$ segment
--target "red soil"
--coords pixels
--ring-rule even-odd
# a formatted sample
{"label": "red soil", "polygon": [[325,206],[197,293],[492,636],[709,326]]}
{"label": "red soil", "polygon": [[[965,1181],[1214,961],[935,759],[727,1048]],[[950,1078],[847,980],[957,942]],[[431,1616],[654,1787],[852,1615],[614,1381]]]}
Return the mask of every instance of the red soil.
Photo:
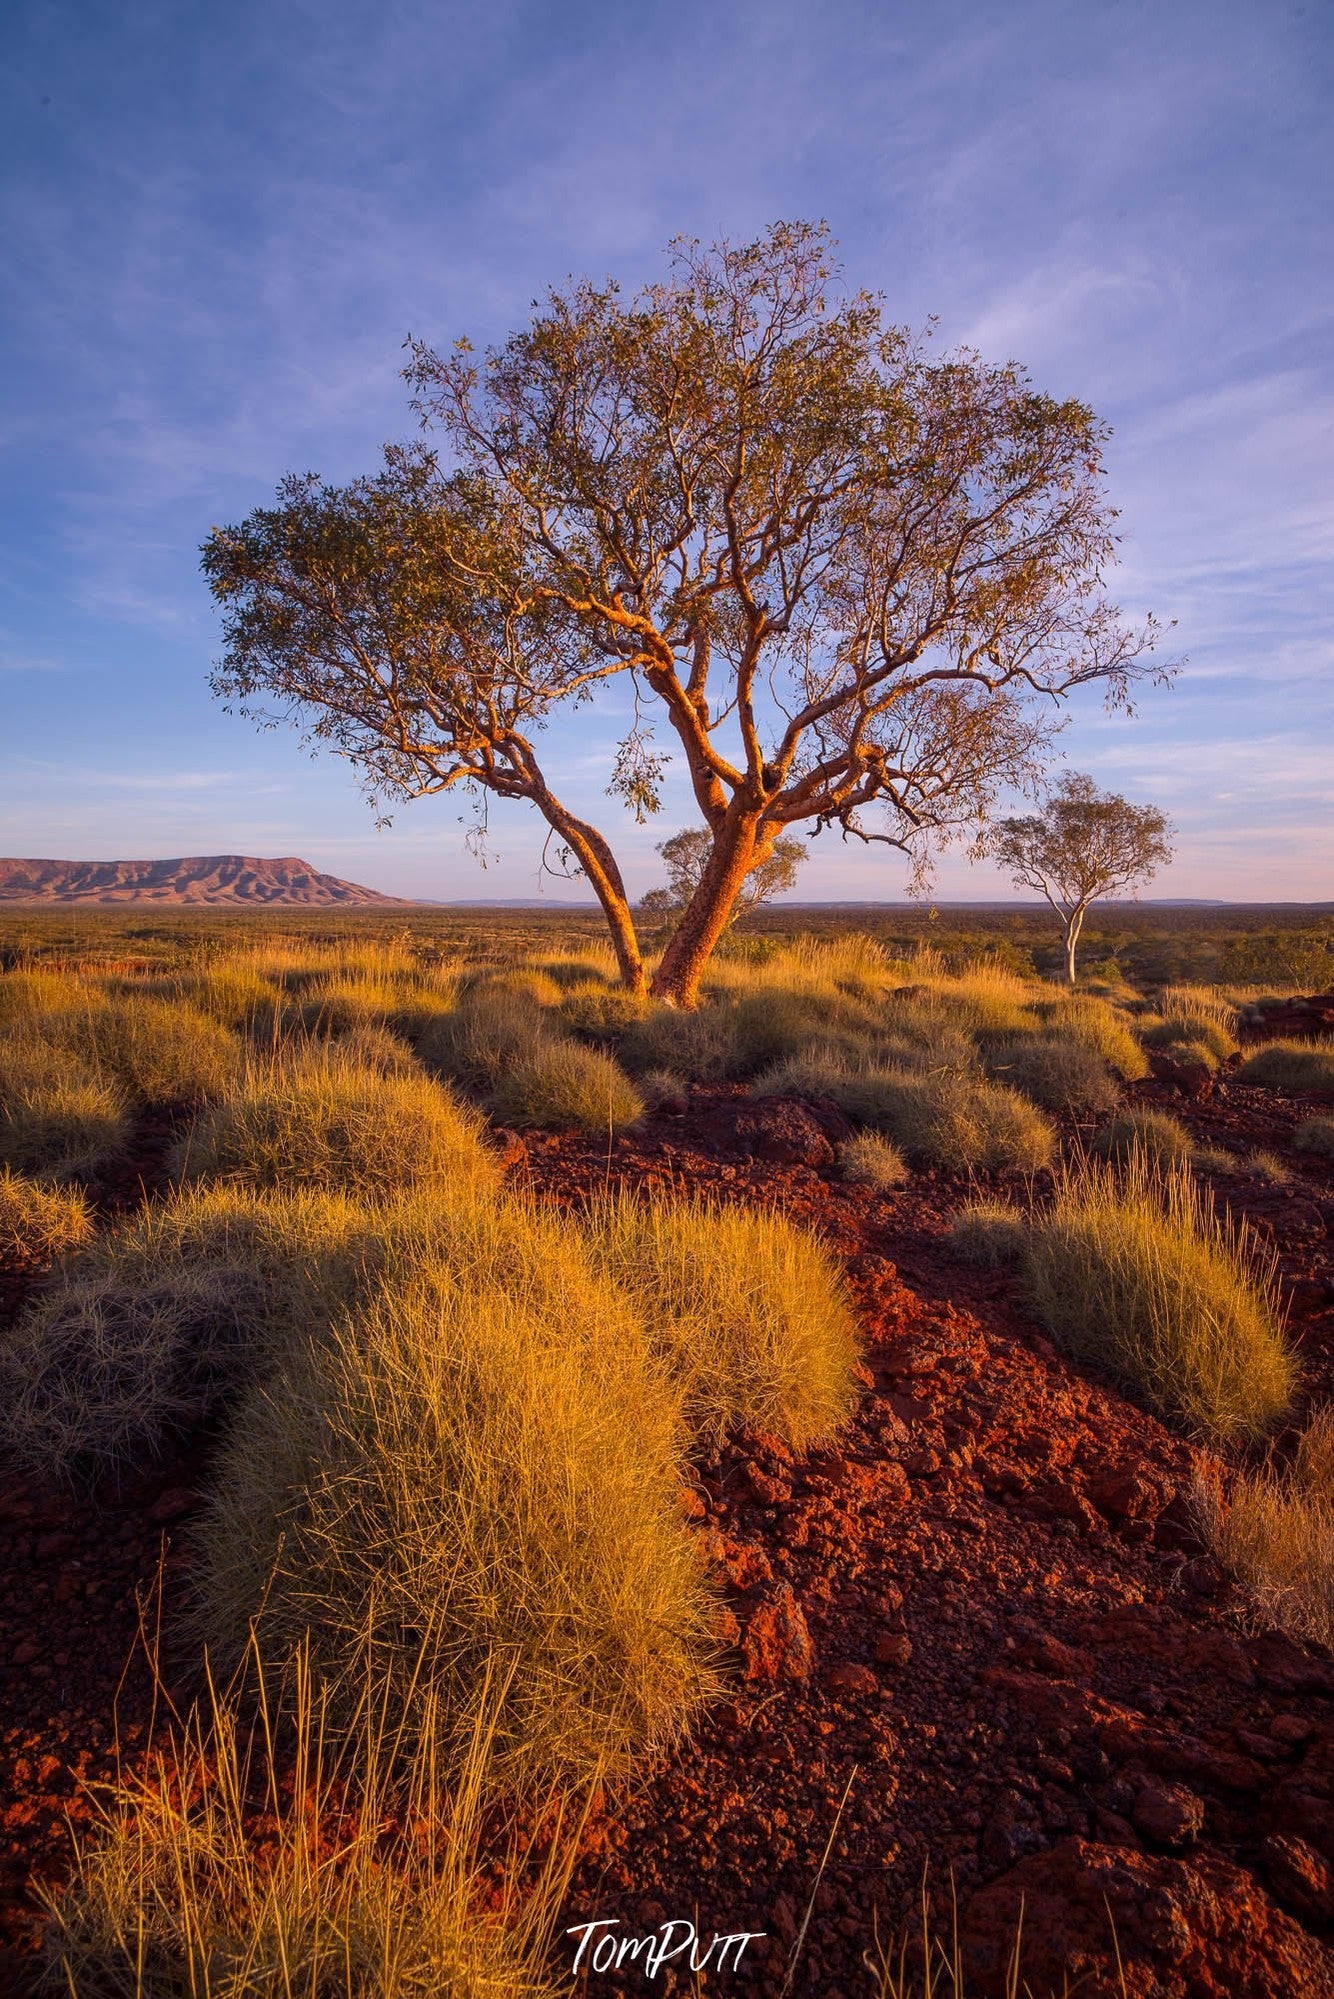
{"label": "red soil", "polygon": [[[616,1917],[631,1935],[689,1916],[703,1934],[766,1931],[739,1968],[703,1987],[778,1995],[793,1938],[812,1908],[793,1994],[873,1993],[865,1954],[911,1915],[925,1866],[938,1903],[955,1883],[974,1994],[994,1995],[1023,1902],[1026,1976],[1040,1994],[1070,1973],[1084,1999],[1115,1993],[1113,1923],[1134,1999],[1274,1999],[1334,1995],[1334,1667],[1326,1655],[1250,1626],[1245,1601],[1195,1542],[1186,1498],[1196,1451],[1107,1386],[1065,1363],[1026,1321],[1012,1280],[971,1273],[950,1252],[947,1225],[966,1189],[929,1173],[887,1196],[843,1185],[789,1155],[828,1156],[807,1116],[757,1110],[733,1090],[695,1091],[683,1116],[659,1115],[617,1142],[528,1138],[512,1170],[557,1201],[602,1184],[697,1188],[767,1202],[820,1227],[846,1264],[866,1335],[865,1396],[839,1447],[795,1463],[775,1440],[750,1435],[702,1466],[686,1501],[725,1578],[732,1685],[686,1747],[599,1814],[568,1906],[569,1923]],[[132,1666],[140,1592],[151,1601],[162,1557],[168,1621],[187,1558],[177,1544],[208,1455],[200,1437],[137,1489],[79,1499],[15,1480],[0,1485],[0,1928],[12,1951],[0,1971],[15,1990],[38,1927],[34,1888],[69,1865],[68,1813],[87,1821],[81,1785],[111,1773],[118,1688],[121,1741],[133,1751],[153,1726],[152,1677]],[[1279,1189],[1239,1175],[1218,1183],[1229,1204],[1269,1234],[1281,1263],[1313,1393],[1334,1386],[1334,1170],[1308,1158]],[[1300,1117],[1320,1108],[1225,1083],[1206,1102],[1172,1104],[1202,1143],[1278,1149]],[[12,1272],[0,1311],[14,1310],[25,1280]]]}

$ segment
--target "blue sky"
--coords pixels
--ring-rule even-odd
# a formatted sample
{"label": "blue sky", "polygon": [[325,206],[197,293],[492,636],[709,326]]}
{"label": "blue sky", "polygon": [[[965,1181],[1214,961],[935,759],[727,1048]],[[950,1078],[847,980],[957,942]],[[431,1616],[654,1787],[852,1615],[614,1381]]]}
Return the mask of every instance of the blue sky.
{"label": "blue sky", "polygon": [[[90,858],[217,852],[290,853],[389,891],[440,898],[535,894],[543,828],[517,810],[494,815],[496,860],[484,875],[466,855],[455,804],[414,802],[377,833],[348,769],[220,712],[206,686],[218,625],[196,565],[202,535],[264,501],[285,469],[348,477],[410,427],[399,373],[402,337],[498,339],[568,272],[649,279],[674,233],[747,238],[779,215],[827,218],[852,282],[883,290],[893,317],[1029,366],[1040,386],[1085,397],[1115,427],[1107,463],[1125,537],[1115,591],[1128,610],[1172,618],[1189,666],[1171,691],[1146,694],[1135,720],[1109,719],[1088,695],[1060,741],[1065,761],[1173,813],[1179,858],[1151,893],[1290,900],[1334,898],[1334,340],[1334,14],[1322,0],[881,0],[457,5],[451,0],[232,0],[226,8],[117,0],[10,0],[0,95],[3,477],[0,528],[0,853]],[[687,816],[678,791],[663,822],[639,830],[601,790],[622,716],[551,737],[550,762],[566,793],[613,832],[635,890],[656,878],[653,845]],[[901,897],[902,858],[823,837],[803,874],[803,897]],[[940,897],[1004,895],[1003,879],[949,856],[938,871]]]}

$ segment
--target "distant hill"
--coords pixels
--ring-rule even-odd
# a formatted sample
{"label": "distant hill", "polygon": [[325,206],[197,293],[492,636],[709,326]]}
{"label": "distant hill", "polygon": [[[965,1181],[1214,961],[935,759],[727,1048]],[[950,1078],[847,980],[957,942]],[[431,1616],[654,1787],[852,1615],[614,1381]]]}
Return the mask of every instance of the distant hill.
{"label": "distant hill", "polygon": [[91,862],[45,859],[0,859],[0,903],[209,905],[238,906],[283,905],[396,905],[402,900],[320,872],[296,857],[269,858],[224,855],[144,861]]}

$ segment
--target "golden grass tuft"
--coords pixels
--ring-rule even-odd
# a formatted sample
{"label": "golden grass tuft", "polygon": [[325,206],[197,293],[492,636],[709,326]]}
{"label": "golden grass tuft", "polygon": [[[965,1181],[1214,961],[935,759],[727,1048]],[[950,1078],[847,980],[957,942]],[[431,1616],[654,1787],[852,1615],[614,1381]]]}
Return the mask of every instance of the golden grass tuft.
{"label": "golden grass tuft", "polygon": [[1235,1038],[1222,1021],[1211,1015],[1191,1012],[1181,1012],[1168,1015],[1145,1030],[1142,1037],[1146,1046],[1177,1056],[1183,1051],[1207,1050],[1214,1066],[1232,1056],[1238,1048]]}
{"label": "golden grass tuft", "polygon": [[76,974],[36,968],[20,968],[0,975],[0,1024],[8,1029],[55,1014],[65,1014],[98,1002],[92,990]]}
{"label": "golden grass tuft", "polygon": [[1324,1158],[1334,1158],[1334,1117],[1316,1117],[1304,1120],[1295,1129],[1292,1139],[1293,1149],[1299,1153]]}
{"label": "golden grass tuft", "polygon": [[1268,1466],[1239,1474],[1227,1503],[1215,1482],[1198,1479],[1195,1490],[1197,1506],[1215,1555],[1253,1595],[1266,1621],[1300,1638],[1334,1647],[1334,1405],[1327,1404],[1313,1412],[1297,1445],[1290,1471],[1281,1474]]}
{"label": "golden grass tuft", "polygon": [[1103,1059],[1125,1082],[1140,1080],[1149,1074],[1148,1059],[1123,1012],[1105,1000],[1090,994],[1072,993],[1041,1004],[1039,1010],[1042,1019],[1049,1028],[1079,1042]]}
{"label": "golden grass tuft", "polygon": [[235,1657],[257,1605],[265,1644],[279,1658],[297,1653],[309,1634],[315,1668],[332,1684],[346,1684],[365,1656],[387,1690],[404,1742],[415,1741],[429,1711],[452,1729],[490,1666],[507,1682],[494,1733],[495,1760],[506,1781],[588,1780],[676,1739],[708,1688],[707,1598],[700,1550],[678,1512],[680,1430],[674,1397],[654,1371],[623,1304],[584,1263],[569,1227],[535,1228],[542,1255],[516,1238],[531,1212],[492,1221],[492,1262],[518,1261],[524,1281],[506,1290],[462,1262],[462,1240],[453,1257],[405,1271],[321,1339],[292,1347],[276,1375],[245,1399],[222,1450],[212,1501],[198,1530],[200,1625],[213,1644]]}
{"label": "golden grass tuft", "polygon": [[1334,1042],[1305,1042],[1282,1040],[1269,1043],[1246,1058],[1238,1072],[1238,1080],[1244,1083],[1295,1094],[1311,1092],[1334,1092]]}
{"label": "golden grass tuft", "polygon": [[1018,1091],[1038,1107],[1049,1112],[1102,1113],[1114,1108],[1120,1097],[1118,1083],[1104,1058],[1081,1042],[1060,1032],[1003,1039],[989,1047],[985,1063],[991,1076]]}
{"label": "golden grass tuft", "polygon": [[1184,1161],[1192,1156],[1192,1140],[1181,1122],[1167,1113],[1133,1108],[1114,1119],[1095,1134],[1092,1144],[1093,1153],[1100,1159],[1123,1162],[1138,1154],[1161,1166]]}
{"label": "golden grass tuft", "polygon": [[295,1057],[252,1063],[233,1092],[201,1113],[171,1153],[170,1164],[178,1180],[220,1179],[262,1186],[317,1185],[364,1197],[422,1184],[482,1184],[495,1181],[498,1168],[482,1142],[482,1121],[476,1112],[457,1103],[442,1086],[425,1075],[389,1073],[342,1054],[336,1044]]}
{"label": "golden grass tuft", "polygon": [[92,1171],[100,1161],[125,1149],[130,1130],[129,1106],[119,1087],[87,1070],[76,1054],[29,1035],[17,1034],[0,1048],[0,1164],[27,1173],[68,1177]]}
{"label": "golden grass tuft", "polygon": [[86,1197],[79,1189],[44,1187],[5,1168],[0,1170],[0,1258],[26,1265],[45,1265],[87,1241],[93,1232],[93,1223]]}
{"label": "golden grass tuft", "polygon": [[440,1016],[426,1027],[417,1042],[417,1054],[427,1068],[477,1089],[493,1089],[514,1065],[526,1057],[537,1044],[552,1040],[552,1020],[529,992],[489,984],[471,988],[452,1012]]}
{"label": "golden grass tuft", "polygon": [[876,1133],[863,1132],[844,1142],[837,1148],[837,1163],[840,1176],[846,1182],[885,1189],[902,1185],[910,1178],[910,1169],[901,1152],[891,1141]]}
{"label": "golden grass tuft", "polygon": [[221,1690],[211,1681],[199,1708],[99,1798],[93,1833],[79,1839],[69,1885],[50,1895],[35,1990],[69,1999],[431,1999],[555,1999],[544,1968],[571,1868],[575,1843],[559,1823],[546,1866],[528,1871],[500,1834],[503,1888],[498,1899],[485,1865],[494,1848],[487,1679],[463,1744],[447,1757],[428,1738],[404,1769],[394,1753],[390,1718],[373,1689],[359,1700],[351,1725],[335,1725],[304,1661],[299,1659],[277,1699],[258,1665]]}
{"label": "golden grass tuft", "polygon": [[1185,1170],[1158,1172],[1140,1153],[1121,1174],[1095,1164],[1061,1175],[1051,1207],[1030,1217],[1025,1233],[1024,1266],[1027,1293],[1040,1322],[1066,1351],[1099,1365],[1144,1396],[1151,1406],[1203,1436],[1220,1441],[1261,1438],[1270,1432],[1291,1406],[1297,1367],[1282,1326],[1270,1261],[1253,1251],[1229,1221],[1216,1217]]}
{"label": "golden grass tuft", "polygon": [[630,1298],[681,1398],[686,1420],[694,1433],[713,1442],[733,1427],[743,1425],[776,1435],[798,1450],[834,1435],[854,1401],[858,1337],[839,1273],[825,1248],[810,1234],[778,1214],[691,1201],[639,1201],[623,1195],[590,1204],[584,1225],[594,1263]]}
{"label": "golden grass tuft", "polygon": [[1018,1210],[1007,1203],[992,1201],[978,1201],[967,1204],[959,1213],[952,1224],[950,1239],[953,1247],[963,1261],[981,1269],[996,1270],[1013,1266],[1021,1261],[1025,1242],[1025,1219]]}
{"label": "golden grass tuft", "polygon": [[574,1042],[539,1041],[499,1079],[491,1096],[496,1113],[504,1122],[520,1127],[606,1131],[634,1124],[645,1112],[644,1098],[610,1055]]}
{"label": "golden grass tuft", "polygon": [[1055,1150],[1055,1133],[1043,1114],[1022,1096],[1003,1085],[963,1075],[870,1070],[839,1083],[830,1093],[850,1117],[891,1137],[914,1164],[935,1165],[952,1172],[1017,1169],[1035,1172],[1050,1163]]}

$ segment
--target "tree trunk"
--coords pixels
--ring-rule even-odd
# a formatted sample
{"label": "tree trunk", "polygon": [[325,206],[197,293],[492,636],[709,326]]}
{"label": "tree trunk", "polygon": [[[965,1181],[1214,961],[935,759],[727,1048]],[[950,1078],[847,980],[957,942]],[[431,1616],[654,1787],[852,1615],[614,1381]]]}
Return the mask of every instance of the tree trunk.
{"label": "tree trunk", "polygon": [[576,858],[598,898],[606,918],[623,988],[633,996],[641,996],[647,991],[647,979],[635,927],[620,871],[608,845],[596,829],[572,815],[548,792],[535,798],[545,818]]}
{"label": "tree trunk", "polygon": [[738,895],[752,867],[763,858],[766,844],[757,837],[759,814],[753,809],[743,814],[732,809],[716,833],[713,851],[666,949],[652,983],[653,996],[687,1009],[697,1006],[701,975],[733,912]]}
{"label": "tree trunk", "polygon": [[1068,981],[1073,987],[1077,982],[1076,957],[1085,911],[1081,908],[1072,912],[1066,923],[1066,972]]}

